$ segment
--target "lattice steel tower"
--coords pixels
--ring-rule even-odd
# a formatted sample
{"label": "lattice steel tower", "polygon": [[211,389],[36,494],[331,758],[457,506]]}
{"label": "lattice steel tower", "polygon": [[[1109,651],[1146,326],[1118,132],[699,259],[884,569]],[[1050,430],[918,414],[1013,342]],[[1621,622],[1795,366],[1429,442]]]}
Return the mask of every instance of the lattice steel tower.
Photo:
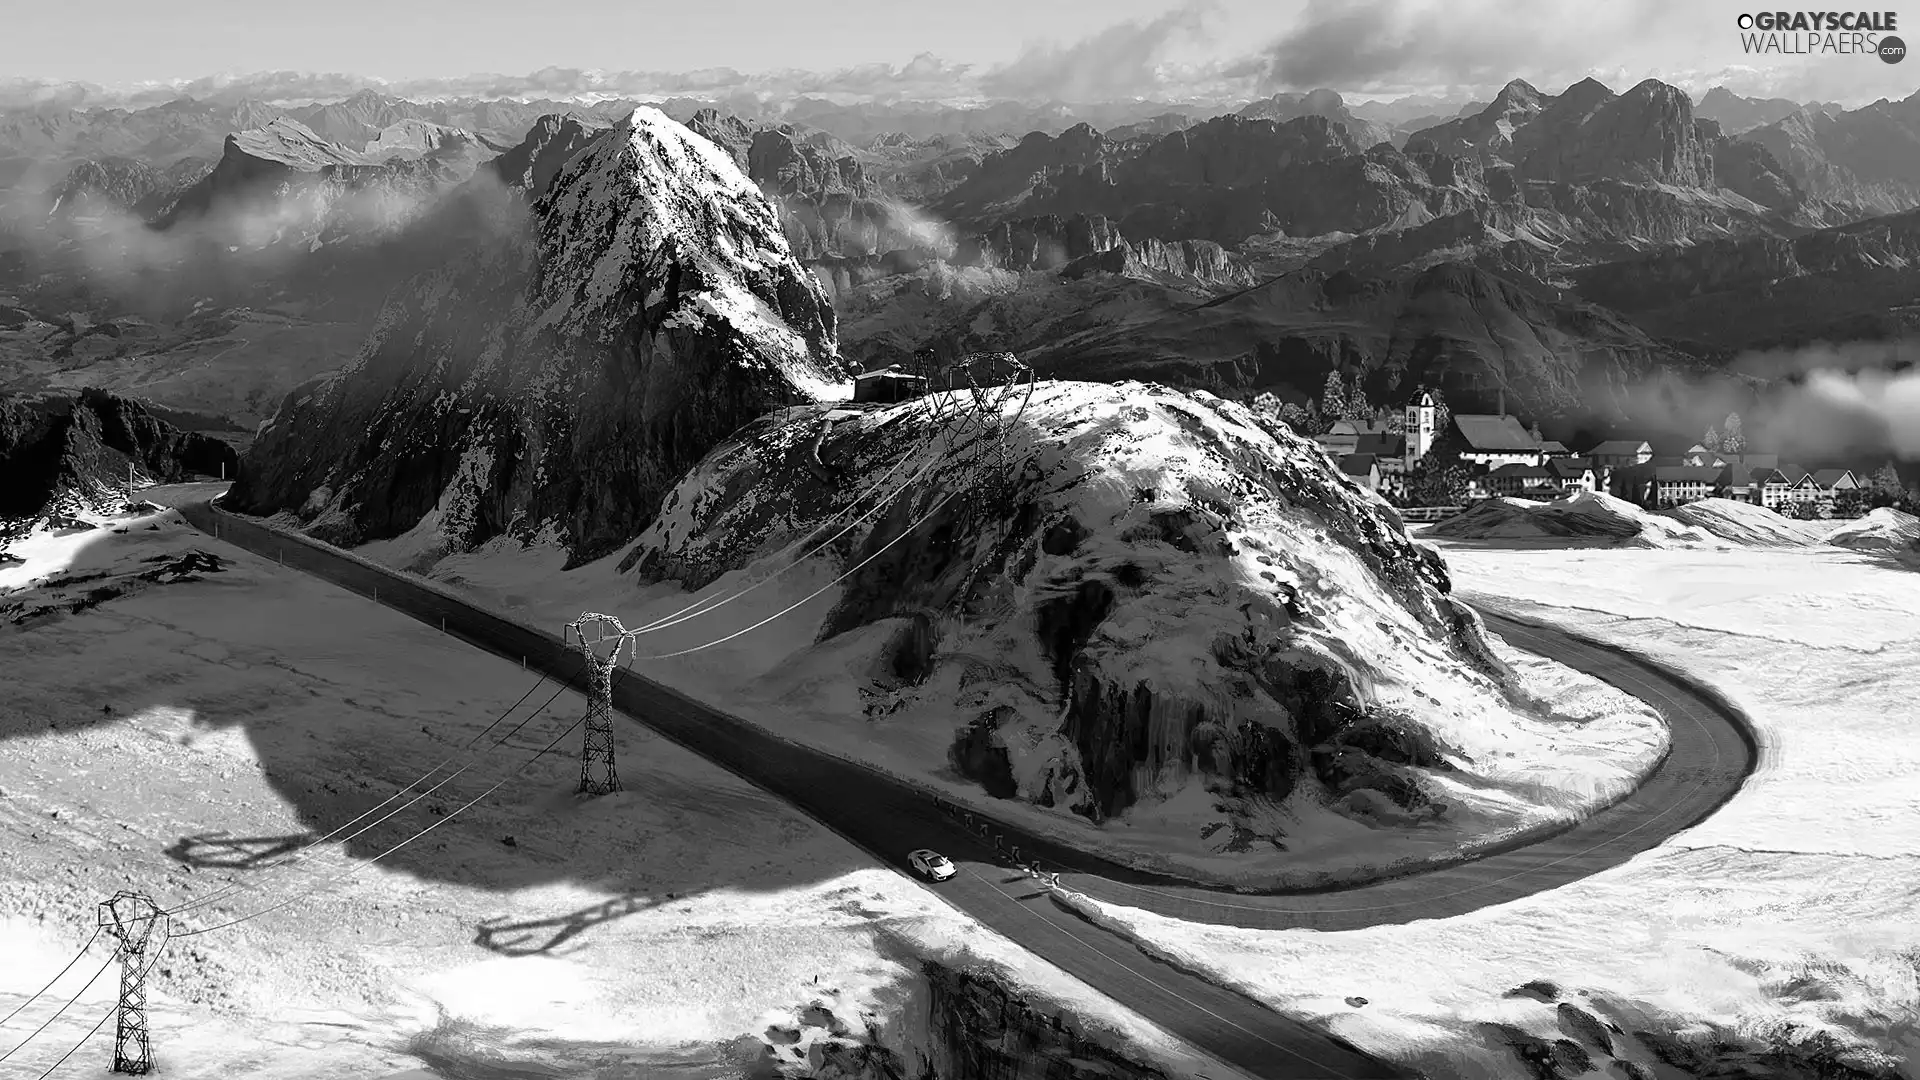
{"label": "lattice steel tower", "polygon": [[[586,612],[570,625],[571,635],[587,661],[590,685],[588,707],[582,744],[580,792],[596,796],[620,790],[616,767],[612,723],[611,685],[621,652],[631,643],[631,635],[616,616]],[[612,642],[611,650],[603,650],[608,641]]]}
{"label": "lattice steel tower", "polygon": [[138,1075],[151,1072],[153,1067],[147,1017],[145,977],[151,964],[148,958],[163,948],[169,932],[169,918],[148,896],[123,890],[99,905],[98,924],[118,941],[116,953],[122,967],[112,1072]]}

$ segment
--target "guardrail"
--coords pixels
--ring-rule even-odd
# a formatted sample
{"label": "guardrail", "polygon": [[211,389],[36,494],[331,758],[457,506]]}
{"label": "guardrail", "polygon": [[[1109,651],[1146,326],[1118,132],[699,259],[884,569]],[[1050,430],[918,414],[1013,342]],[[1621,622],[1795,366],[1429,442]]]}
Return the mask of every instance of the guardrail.
{"label": "guardrail", "polygon": [[1404,521],[1418,523],[1432,523],[1447,519],[1464,511],[1464,506],[1434,506],[1430,507],[1414,507],[1396,508],[1401,517]]}

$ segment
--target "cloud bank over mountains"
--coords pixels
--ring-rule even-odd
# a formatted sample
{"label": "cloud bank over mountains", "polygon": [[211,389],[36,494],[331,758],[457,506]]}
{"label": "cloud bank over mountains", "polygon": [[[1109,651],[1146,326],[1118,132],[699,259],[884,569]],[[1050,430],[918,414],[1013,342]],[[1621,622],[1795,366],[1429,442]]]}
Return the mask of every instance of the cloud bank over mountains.
{"label": "cloud bank over mountains", "polygon": [[1654,76],[1699,96],[1715,85],[1744,95],[1859,104],[1913,93],[1912,65],[1887,65],[1867,56],[1759,56],[1742,54],[1735,19],[1744,6],[1735,0],[1676,5],[1659,0],[1622,0],[1614,4],[1553,0],[1518,6],[1487,0],[1308,0],[1256,29],[1235,0],[1191,0],[1154,17],[1113,23],[1072,42],[1029,41],[1008,61],[996,64],[955,63],[927,51],[904,63],[875,62],[828,70],[797,67],[751,72],[722,67],[683,71],[549,67],[519,75],[489,74],[427,78],[383,78],[349,73],[272,70],[116,85],[12,77],[0,80],[0,108],[145,107],[185,97],[218,103],[252,99],[281,106],[338,100],[367,89],[412,100],[495,99],[578,101],[696,97],[710,100],[826,97],[841,104],[904,102],[1055,101],[1072,104],[1141,100],[1218,104],[1326,86],[1358,101],[1418,94],[1486,100],[1513,77],[1553,91],[1589,76],[1620,87]]}

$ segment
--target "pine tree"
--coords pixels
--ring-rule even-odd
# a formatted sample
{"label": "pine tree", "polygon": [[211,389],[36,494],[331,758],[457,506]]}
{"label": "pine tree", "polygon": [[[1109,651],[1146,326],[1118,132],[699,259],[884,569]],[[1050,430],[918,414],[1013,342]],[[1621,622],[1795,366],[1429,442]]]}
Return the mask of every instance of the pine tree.
{"label": "pine tree", "polygon": [[1536,422],[1529,427],[1529,435],[1534,441],[1536,445],[1544,441],[1544,437],[1543,432],[1539,424]]}
{"label": "pine tree", "polygon": [[1357,372],[1352,375],[1350,384],[1345,394],[1344,407],[1341,412],[1341,419],[1357,422],[1363,422],[1371,420],[1374,414],[1373,408],[1367,399],[1361,381],[1361,375]]}
{"label": "pine tree", "polygon": [[1319,404],[1319,413],[1325,418],[1339,418],[1345,412],[1346,404],[1345,383],[1339,371],[1336,369],[1329,372],[1326,378]]}
{"label": "pine tree", "polygon": [[1730,413],[1721,424],[1721,446],[1709,448],[1732,454],[1742,453],[1746,445],[1741,418],[1737,413]]}
{"label": "pine tree", "polygon": [[1705,433],[1700,444],[1710,452],[1719,453],[1725,451],[1724,439],[1721,431],[1718,427],[1710,426]]}
{"label": "pine tree", "polygon": [[1888,461],[1873,473],[1869,481],[1871,500],[1875,506],[1888,506],[1898,504],[1906,494],[1905,485],[1893,461]]}
{"label": "pine tree", "polygon": [[1278,417],[1280,410],[1280,402],[1276,395],[1271,392],[1261,392],[1254,397],[1250,403],[1251,410],[1259,415],[1271,418]]}
{"label": "pine tree", "polygon": [[1291,428],[1295,433],[1305,435],[1312,434],[1309,429],[1310,414],[1307,409],[1296,403],[1289,401],[1279,407],[1277,418]]}

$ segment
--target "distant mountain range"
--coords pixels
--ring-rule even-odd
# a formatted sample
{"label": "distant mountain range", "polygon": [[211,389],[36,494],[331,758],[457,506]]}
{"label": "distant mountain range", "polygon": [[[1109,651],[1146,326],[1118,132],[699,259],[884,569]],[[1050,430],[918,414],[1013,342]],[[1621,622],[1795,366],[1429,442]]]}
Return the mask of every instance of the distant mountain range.
{"label": "distant mountain range", "polygon": [[[1334,91],[1274,95],[1210,115],[1135,102],[1110,130],[1031,106],[847,108],[810,100],[784,106],[779,119],[682,100],[660,110],[718,149],[769,203],[787,251],[841,311],[840,348],[867,365],[977,350],[1017,350],[1051,373],[1195,383],[1226,393],[1314,394],[1329,367],[1363,375],[1369,392],[1390,398],[1411,382],[1440,386],[1466,408],[1501,394],[1542,417],[1628,408],[1625,388],[1662,373],[1711,368],[1736,347],[1798,342],[1817,332],[1904,333],[1900,302],[1870,313],[1855,300],[1899,296],[1912,246],[1903,210],[1920,205],[1920,97],[1847,110],[1710,93],[1700,103],[1657,79],[1618,92],[1589,78],[1553,94],[1516,79],[1485,103],[1424,99],[1350,105]],[[5,116],[0,151],[48,162],[90,148],[139,148],[142,154],[83,158],[42,188],[12,190],[13,227],[46,235],[0,253],[0,291],[15,287],[45,311],[102,307],[123,278],[161,318],[207,304],[298,305],[305,314],[371,322],[379,297],[462,252],[469,236],[500,228],[498,187],[518,206],[537,208],[566,164],[632,113],[624,102],[561,110],[549,103],[411,102],[368,93],[287,113],[252,104]],[[113,234],[108,259],[86,220],[106,207],[123,207],[152,228]],[[147,261],[138,274],[109,280],[97,270],[134,251]],[[1030,129],[981,129],[998,120],[1045,123]]]}

